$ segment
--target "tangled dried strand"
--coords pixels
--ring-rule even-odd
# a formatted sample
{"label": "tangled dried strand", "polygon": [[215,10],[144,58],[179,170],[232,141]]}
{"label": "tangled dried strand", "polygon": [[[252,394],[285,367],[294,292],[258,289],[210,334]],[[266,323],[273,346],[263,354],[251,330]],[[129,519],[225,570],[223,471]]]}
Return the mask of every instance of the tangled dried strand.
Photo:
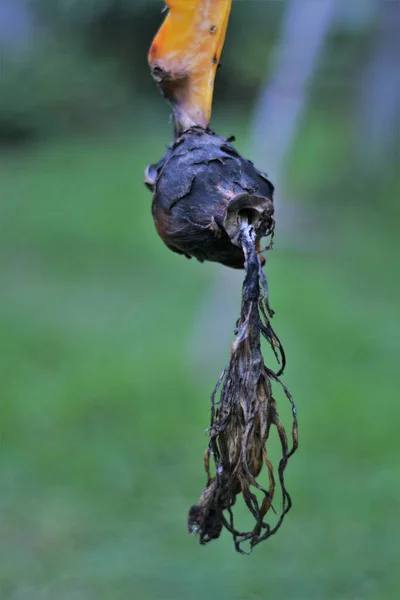
{"label": "tangled dried strand", "polygon": [[[238,239],[246,257],[246,275],[243,283],[241,313],[237,326],[236,338],[232,345],[229,365],[222,373],[212,394],[211,401],[211,422],[209,430],[209,443],[204,458],[207,483],[197,505],[192,506],[189,512],[188,525],[190,533],[198,534],[201,545],[219,537],[224,526],[232,534],[236,550],[241,553],[247,553],[241,548],[244,542],[249,542],[251,551],[253,547],[277,532],[292,503],[285,482],[284,475],[288,460],[298,447],[298,436],[296,408],[291,395],[279,378],[285,366],[285,356],[282,346],[271,325],[272,311],[269,304],[267,283],[256,247],[256,235],[254,227],[242,216],[239,225]],[[267,445],[271,427],[276,427],[281,447],[281,458],[277,469],[282,498],[282,507],[276,523],[272,528],[264,519],[270,508],[276,514],[273,504],[276,485],[273,466],[268,456]],[[287,433],[278,416],[276,401],[272,394],[272,382],[279,383],[291,404],[293,417],[290,450]],[[242,532],[235,527],[233,507],[240,493],[255,522],[252,531]],[[265,365],[261,351],[261,334],[268,342],[282,368],[276,373]],[[258,478],[264,465],[268,473],[268,488],[259,483]],[[210,466],[210,455],[215,462],[215,475],[211,477]],[[256,496],[255,489],[262,493],[262,501]],[[221,387],[220,398],[216,404],[216,396]]]}

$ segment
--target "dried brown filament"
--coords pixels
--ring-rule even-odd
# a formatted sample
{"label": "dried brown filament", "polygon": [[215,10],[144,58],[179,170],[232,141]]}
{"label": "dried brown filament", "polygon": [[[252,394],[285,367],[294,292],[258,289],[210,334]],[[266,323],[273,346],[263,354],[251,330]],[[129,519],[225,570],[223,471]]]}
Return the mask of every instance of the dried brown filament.
{"label": "dried brown filament", "polygon": [[[277,531],[291,506],[291,498],[285,484],[285,470],[289,459],[298,447],[298,437],[296,409],[290,394],[279,378],[285,364],[284,352],[270,322],[273,313],[269,306],[267,285],[256,246],[256,231],[246,218],[241,217],[237,238],[244,250],[246,274],[242,292],[242,303],[236,338],[232,345],[229,364],[222,374],[212,395],[211,404],[211,422],[209,430],[209,443],[205,456],[207,483],[198,503],[190,509],[188,522],[189,532],[199,535],[200,543],[205,544],[218,537],[224,527],[232,534],[237,551],[244,552],[242,545],[248,540],[251,549]],[[268,440],[272,427],[277,429],[281,448],[281,457],[276,470],[282,497],[282,506],[273,527],[264,520],[273,505],[276,489],[274,468],[268,457]],[[291,404],[293,419],[290,445],[287,433],[278,416],[277,404],[272,392],[272,381],[280,384]],[[238,494],[242,496],[247,507],[254,519],[254,528],[249,531],[241,531],[237,529],[234,518],[234,507]],[[280,372],[276,373],[266,366],[261,351],[261,335],[267,340],[282,364]],[[215,475],[211,476],[209,462],[211,456],[215,462]],[[260,483],[264,465],[267,483]],[[220,389],[219,402],[215,400]]]}

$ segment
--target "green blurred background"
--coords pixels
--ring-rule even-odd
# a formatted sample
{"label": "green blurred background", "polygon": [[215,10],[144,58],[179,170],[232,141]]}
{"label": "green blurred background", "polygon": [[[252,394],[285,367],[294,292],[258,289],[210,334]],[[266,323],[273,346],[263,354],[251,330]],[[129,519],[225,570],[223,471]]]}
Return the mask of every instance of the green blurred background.
{"label": "green blurred background", "polygon": [[[205,482],[202,461],[209,415],[209,395],[227,359],[239,305],[241,275],[214,265],[188,261],[168,251],[156,235],[150,213],[151,197],[142,184],[144,166],[159,159],[172,137],[169,112],[148,73],[146,55],[151,39],[161,22],[161,0],[0,0],[1,81],[0,86],[0,355],[2,445],[0,507],[0,600],[265,600],[395,600],[399,593],[400,538],[399,381],[399,293],[397,244],[399,220],[399,108],[397,2],[360,0],[351,4],[340,0],[235,1],[216,92],[213,126],[221,135],[237,134],[237,147],[268,172],[272,163],[277,190],[278,223],[275,249],[266,262],[277,329],[289,357],[285,381],[295,396],[300,420],[300,448],[286,474],[295,506],[277,535],[247,557],[236,555],[229,534],[203,548],[186,531],[186,510],[197,500]],[[289,425],[290,409],[280,396],[280,412]]]}

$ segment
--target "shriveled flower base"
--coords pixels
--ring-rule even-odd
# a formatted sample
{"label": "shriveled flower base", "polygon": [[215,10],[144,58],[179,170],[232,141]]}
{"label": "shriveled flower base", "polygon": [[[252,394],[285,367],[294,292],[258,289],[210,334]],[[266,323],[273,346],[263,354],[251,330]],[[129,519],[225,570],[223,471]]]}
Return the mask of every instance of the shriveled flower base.
{"label": "shriveled flower base", "polygon": [[[260,239],[273,235],[273,185],[252,163],[241,156],[229,141],[202,127],[194,127],[178,135],[162,160],[147,169],[145,182],[153,193],[152,211],[158,233],[171,250],[202,261],[207,260],[236,268],[245,268],[240,317],[236,327],[236,338],[232,345],[229,364],[222,374],[212,395],[209,443],[205,455],[207,483],[198,503],[190,508],[188,523],[190,533],[197,534],[202,545],[220,536],[223,526],[232,534],[236,549],[243,553],[242,543],[247,541],[251,548],[275,533],[292,504],[285,483],[284,475],[288,460],[298,446],[296,410],[290,394],[279,378],[286,363],[282,346],[271,326],[272,311],[269,306],[267,282],[262,267],[265,261],[260,251]],[[282,387],[291,404],[293,416],[290,439],[279,419],[272,388],[274,381]],[[254,527],[248,531],[238,530],[234,518],[234,506],[240,494],[254,520]],[[281,365],[280,372],[275,372],[265,365],[261,350],[261,337],[267,340]],[[281,455],[277,465],[273,465],[268,454],[268,440],[272,428],[276,428],[280,439]],[[281,505],[278,512],[273,504],[277,478],[281,492]],[[275,523],[271,526],[265,519],[269,509],[276,513]],[[215,464],[214,475],[210,469],[210,456]]]}

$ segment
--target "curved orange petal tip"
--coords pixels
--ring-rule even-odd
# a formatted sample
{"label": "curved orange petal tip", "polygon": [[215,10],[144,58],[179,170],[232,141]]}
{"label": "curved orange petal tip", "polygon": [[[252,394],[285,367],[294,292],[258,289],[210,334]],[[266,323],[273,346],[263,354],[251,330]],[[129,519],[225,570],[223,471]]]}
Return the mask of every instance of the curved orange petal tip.
{"label": "curved orange petal tip", "polygon": [[183,131],[195,125],[207,128],[210,120],[215,76],[224,43],[231,7],[232,0],[165,0],[169,11],[151,46],[149,54],[149,62],[153,76],[161,88],[165,97],[172,103],[177,131]]}

